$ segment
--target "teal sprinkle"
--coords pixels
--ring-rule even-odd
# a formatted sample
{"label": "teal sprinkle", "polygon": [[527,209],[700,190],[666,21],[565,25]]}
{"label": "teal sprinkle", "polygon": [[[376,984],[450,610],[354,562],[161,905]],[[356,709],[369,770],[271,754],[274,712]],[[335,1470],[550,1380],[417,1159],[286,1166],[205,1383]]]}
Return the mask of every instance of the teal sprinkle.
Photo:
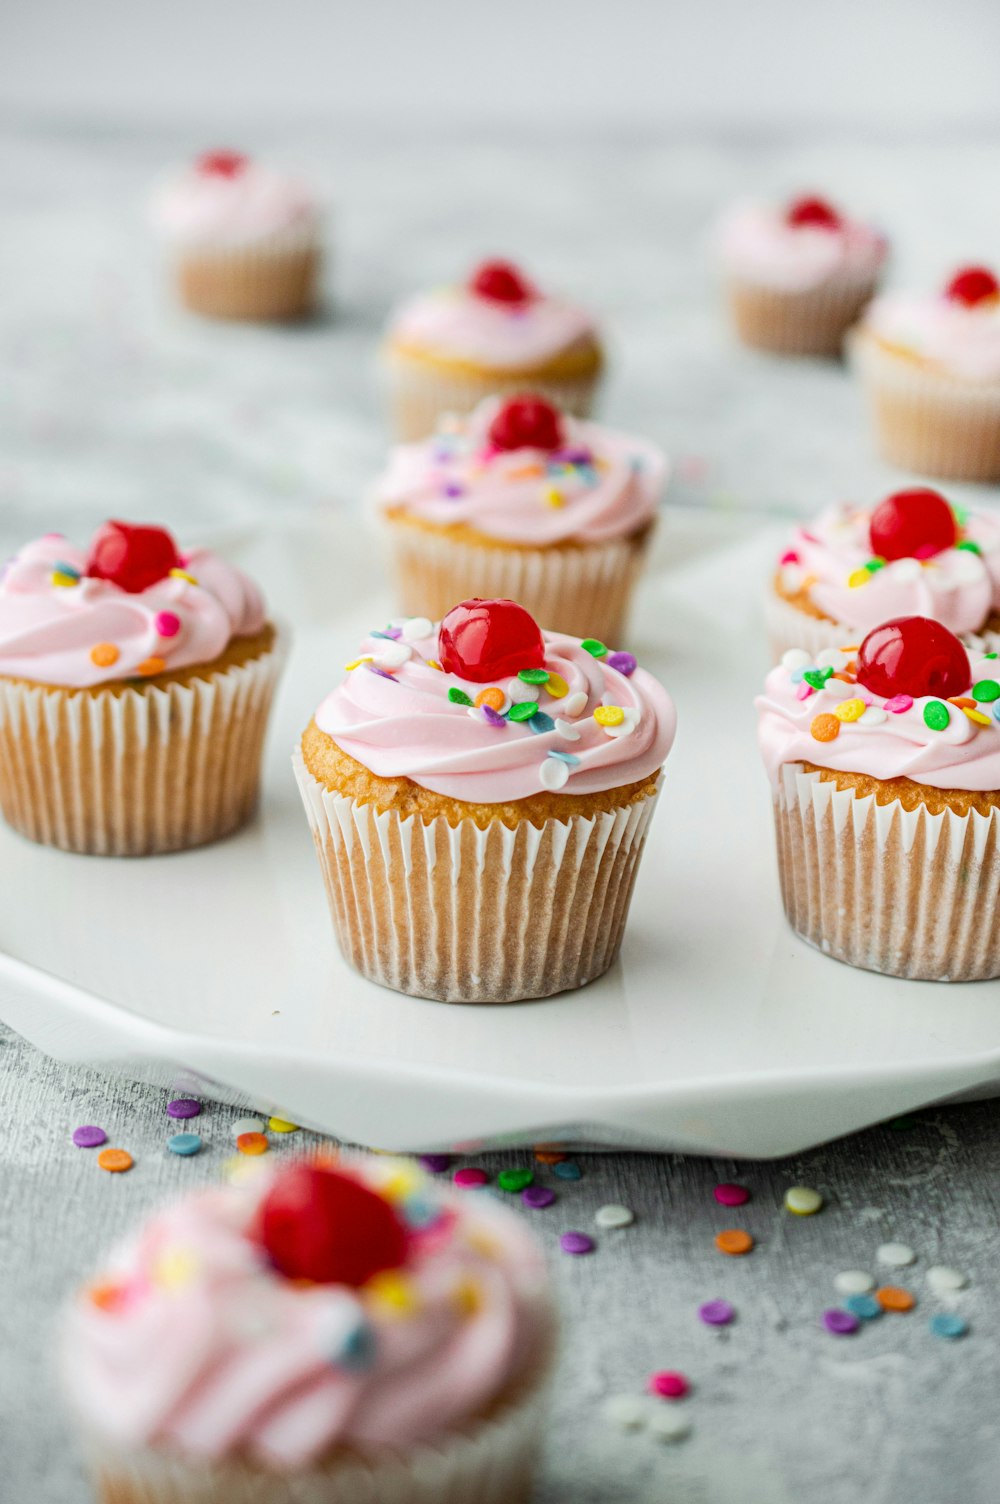
{"label": "teal sprinkle", "polygon": [[79,570],[69,564],[59,561],[52,566],[53,572],[57,572],[73,578],[79,580],[81,576]]}
{"label": "teal sprinkle", "polygon": [[[548,756],[558,759],[573,767],[580,765],[580,758],[571,753],[554,750],[549,750]],[[1000,707],[998,707],[998,713],[1000,713]]]}
{"label": "teal sprinkle", "polygon": [[453,703],[468,706],[472,706],[473,702],[469,695],[459,688],[453,686],[448,689],[448,698]]}
{"label": "teal sprinkle", "polygon": [[555,730],[555,723],[553,719],[544,712],[538,710],[536,714],[528,720],[528,725],[532,731],[541,734]]}
{"label": "teal sprinkle", "polygon": [[339,1366],[351,1370],[368,1368],[374,1360],[376,1345],[374,1331],[363,1319],[345,1338],[333,1361]]}
{"label": "teal sprinkle", "polygon": [[867,1293],[859,1293],[847,1297],[844,1302],[845,1308],[864,1322],[877,1319],[883,1315],[883,1308],[875,1296]]}

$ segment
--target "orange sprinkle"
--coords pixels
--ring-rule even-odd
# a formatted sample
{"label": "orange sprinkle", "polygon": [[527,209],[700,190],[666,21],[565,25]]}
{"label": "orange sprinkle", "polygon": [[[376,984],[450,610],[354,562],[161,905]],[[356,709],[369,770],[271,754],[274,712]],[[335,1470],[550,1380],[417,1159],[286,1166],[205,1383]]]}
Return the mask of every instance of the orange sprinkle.
{"label": "orange sprinkle", "polygon": [[748,1253],[754,1246],[754,1239],[749,1233],[741,1229],[726,1229],[718,1233],[715,1238],[715,1244],[719,1251],[732,1256],[738,1256]]}
{"label": "orange sprinkle", "polygon": [[833,714],[823,713],[818,715],[812,720],[810,728],[812,737],[819,742],[831,742],[839,735],[840,727],[840,721]]}
{"label": "orange sprinkle", "polygon": [[566,1161],[567,1155],[563,1152],[541,1148],[536,1148],[534,1152],[534,1157],[539,1164],[552,1165]]}
{"label": "orange sprinkle", "polygon": [[142,662],[137,667],[136,673],[145,676],[153,676],[162,673],[166,668],[165,660],[161,657],[153,655]]}
{"label": "orange sprinkle", "polygon": [[112,643],[103,642],[95,645],[90,652],[90,658],[94,665],[101,668],[113,666],[118,660],[120,656],[120,650]]}
{"label": "orange sprinkle", "polygon": [[884,1310],[899,1313],[906,1313],[912,1310],[916,1304],[916,1300],[912,1293],[902,1287],[886,1286],[875,1290],[876,1298]]}
{"label": "orange sprinkle", "polygon": [[839,651],[847,653],[854,653],[858,651],[860,644],[856,643],[842,646]]}
{"label": "orange sprinkle", "polygon": [[97,1162],[100,1168],[111,1173],[118,1173],[125,1172],[131,1169],[133,1165],[133,1159],[129,1152],[121,1149],[107,1148],[100,1152],[97,1158]]}
{"label": "orange sprinkle", "polygon": [[478,692],[475,698],[474,703],[477,708],[487,705],[496,712],[500,712],[505,704],[507,697],[503,689],[497,686],[490,686]]}
{"label": "orange sprinkle", "polygon": [[836,672],[830,677],[849,684],[852,684],[856,682],[855,676],[850,674],[846,670]]}
{"label": "orange sprinkle", "polygon": [[544,468],[539,463],[530,463],[507,471],[507,479],[514,480],[528,479],[540,477],[545,474]]}
{"label": "orange sprinkle", "polygon": [[238,1135],[236,1145],[239,1152],[248,1155],[261,1155],[269,1150],[269,1142],[265,1135],[258,1132],[249,1132]]}
{"label": "orange sprinkle", "polygon": [[948,702],[962,708],[974,709],[978,708],[977,702],[972,698],[964,696],[949,697]]}
{"label": "orange sprinkle", "polygon": [[92,1285],[87,1292],[90,1301],[99,1309],[105,1311],[114,1311],[120,1303],[123,1294],[121,1285],[110,1282],[106,1282]]}

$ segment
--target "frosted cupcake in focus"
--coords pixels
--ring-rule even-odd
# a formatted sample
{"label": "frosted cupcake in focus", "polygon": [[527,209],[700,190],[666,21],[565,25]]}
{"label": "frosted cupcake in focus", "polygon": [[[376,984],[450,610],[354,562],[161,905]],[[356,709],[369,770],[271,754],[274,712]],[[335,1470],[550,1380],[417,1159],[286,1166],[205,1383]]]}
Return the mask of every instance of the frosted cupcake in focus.
{"label": "frosted cupcake in focus", "polygon": [[724,278],[730,315],[739,338],[747,346],[782,354],[806,356],[839,355],[844,337],[875,292],[888,251],[887,240],[877,229],[850,219],[819,197],[804,197],[782,207],[743,202],[730,210],[718,227],[715,250]]}
{"label": "frosted cupcake in focus", "polygon": [[809,524],[796,528],[778,562],[767,593],[766,614],[773,655],[777,658],[788,649],[804,649],[813,655],[837,650],[891,617],[920,614],[940,621],[971,646],[989,650],[1000,646],[1000,514],[981,509],[953,507],[940,493],[923,487],[893,493],[872,510],[845,505],[831,508]]}
{"label": "frosted cupcake in focus", "polygon": [[650,442],[571,417],[535,394],[485,400],[468,418],[442,421],[432,438],[396,447],[375,490],[374,505],[386,536],[400,609],[406,613],[442,617],[455,600],[475,595],[517,599],[538,620],[564,632],[618,643],[623,638],[629,605],[644,562],[668,476],[665,455]]}
{"label": "frosted cupcake in focus", "polygon": [[337,938],[345,957],[368,979],[404,992],[447,1001],[505,1003],[576,988],[604,973],[618,954],[639,861],[675,728],[674,706],[662,686],[629,655],[597,641],[541,631],[525,609],[508,600],[470,600],[453,607],[438,627],[426,618],[397,619],[363,639],[343,681],[320,703],[293,762],[318,853]]}
{"label": "frosted cupcake in focus", "polygon": [[782,895],[790,924],[803,938],[836,959],[864,969],[912,979],[966,981],[1000,977],[1000,664],[995,653],[969,652],[941,623],[911,615],[884,623],[833,659],[792,651],[770,674],[758,701],[760,745],[772,786]]}
{"label": "frosted cupcake in focus", "polygon": [[525,389],[537,391],[568,411],[583,417],[590,413],[604,358],[593,316],[581,306],[546,293],[535,286],[517,266],[505,261],[488,261],[479,266],[464,285],[446,287],[415,297],[401,307],[390,322],[383,353],[393,424],[397,438],[406,441],[431,435],[442,413],[470,413],[484,397]]}
{"label": "frosted cupcake in focus", "polygon": [[928,294],[889,293],[872,303],[852,340],[852,350],[873,413],[878,445],[884,458],[904,469],[957,480],[992,481],[1000,480],[1000,285],[990,269],[972,266],[959,271],[939,293]]}
{"label": "frosted cupcake in focus", "polygon": [[284,654],[257,587],[244,573],[205,548],[181,552],[166,529],[109,521],[97,533],[85,552],[58,534],[48,534],[22,548],[0,575],[0,808],[12,828],[37,841],[79,853],[126,856],[167,852],[205,843],[231,833],[248,819],[256,806],[265,726]]}
{"label": "frosted cupcake in focus", "polygon": [[321,259],[321,213],[314,191],[299,178],[234,151],[211,151],[161,182],[152,199],[151,219],[170,253],[179,299],[190,310],[209,317],[250,321],[289,321],[303,318],[314,310]]}
{"label": "frosted cupcake in focus", "polygon": [[157,1213],[111,1256],[105,1271],[76,1295],[62,1323],[61,1376],[101,1504],[300,1504],[304,1500],[333,1504],[479,1504],[486,1498],[527,1504],[545,1417],[544,1397],[554,1349],[554,1311],[540,1251],[521,1220],[486,1196],[440,1189],[409,1162],[344,1156],[338,1161],[301,1161],[232,1186],[195,1193]]}

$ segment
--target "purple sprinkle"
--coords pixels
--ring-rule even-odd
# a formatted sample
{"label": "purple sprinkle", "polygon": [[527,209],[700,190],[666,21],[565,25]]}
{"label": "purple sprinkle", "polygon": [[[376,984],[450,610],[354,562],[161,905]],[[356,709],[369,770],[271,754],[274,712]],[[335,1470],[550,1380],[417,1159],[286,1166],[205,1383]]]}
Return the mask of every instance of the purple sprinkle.
{"label": "purple sprinkle", "polygon": [[391,682],[396,682],[393,675],[375,666],[371,663],[366,663],[365,666],[369,672],[388,680]]}
{"label": "purple sprinkle", "polygon": [[402,635],[401,628],[388,626],[384,631],[373,630],[370,634],[373,637],[385,640],[398,641]]}
{"label": "purple sprinkle", "polygon": [[74,1130],[72,1137],[73,1144],[80,1148],[94,1148],[106,1143],[107,1135],[103,1129],[95,1125],[82,1125]]}
{"label": "purple sprinkle", "polygon": [[634,672],[637,666],[637,659],[630,653],[619,650],[608,655],[605,661],[608,665],[626,677],[630,677]]}
{"label": "purple sprinkle", "polygon": [[535,1209],[541,1209],[552,1205],[556,1199],[555,1193],[551,1188],[540,1185],[532,1185],[525,1188],[521,1194],[521,1200],[527,1207]]}
{"label": "purple sprinkle", "polygon": [[586,1255],[593,1251],[595,1245],[593,1239],[586,1234],[578,1231],[570,1231],[560,1235],[560,1246],[563,1252],[570,1255]]}
{"label": "purple sprinkle", "polygon": [[837,1335],[847,1335],[855,1333],[860,1325],[859,1318],[849,1311],[837,1308],[830,1308],[823,1313],[823,1324],[830,1333]]}
{"label": "purple sprinkle", "polygon": [[178,1098],[168,1102],[166,1110],[168,1115],[175,1119],[188,1119],[201,1115],[201,1104],[194,1099],[184,1098]]}
{"label": "purple sprinkle", "polygon": [[457,482],[449,482],[443,488],[444,495],[452,498],[459,497],[465,494],[465,487],[461,484]]}
{"label": "purple sprinkle", "polygon": [[450,1167],[452,1157],[446,1154],[433,1153],[419,1156],[419,1164],[430,1173],[437,1174],[442,1173]]}
{"label": "purple sprinkle", "polygon": [[717,1299],[706,1302],[698,1308],[699,1319],[706,1324],[714,1326],[725,1325],[732,1321],[735,1313],[732,1305],[727,1300]]}
{"label": "purple sprinkle", "polygon": [[585,465],[590,463],[592,459],[592,453],[586,447],[571,447],[555,451],[551,457],[552,462],[576,465]]}
{"label": "purple sprinkle", "polygon": [[483,705],[481,708],[484,717],[488,723],[495,727],[502,727],[507,724],[504,716],[496,712],[493,708],[488,705]]}

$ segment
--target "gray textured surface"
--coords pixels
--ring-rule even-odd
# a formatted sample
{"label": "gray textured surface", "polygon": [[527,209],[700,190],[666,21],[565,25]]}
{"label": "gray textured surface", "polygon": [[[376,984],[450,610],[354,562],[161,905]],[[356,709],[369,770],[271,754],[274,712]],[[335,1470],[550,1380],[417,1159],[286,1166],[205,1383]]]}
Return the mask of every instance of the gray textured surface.
{"label": "gray textured surface", "polygon": [[[52,526],[83,533],[109,512],[169,519],[179,530],[357,500],[383,450],[371,353],[386,307],[401,290],[448,277],[484,249],[521,252],[540,278],[586,295],[607,313],[616,355],[606,412],[663,440],[680,462],[675,499],[693,505],[808,510],[838,495],[867,496],[890,479],[869,455],[856,392],[836,366],[774,364],[731,349],[719,324],[699,245],[717,204],[751,184],[781,190],[815,182],[879,212],[901,243],[900,272],[927,280],[1000,244],[1000,204],[981,191],[996,158],[990,147],[966,144],[921,149],[813,144],[793,148],[585,141],[547,148],[351,138],[278,143],[319,165],[335,199],[335,320],[290,333],[211,327],[178,316],[162,298],[140,222],[141,196],[154,169],[200,140],[9,130],[0,136],[0,364],[0,547]],[[611,1156],[585,1161],[585,1178],[536,1219],[552,1247],[559,1230],[589,1226],[600,1203],[621,1199],[639,1213],[635,1228],[602,1235],[591,1259],[555,1259],[569,1327],[540,1499],[823,1504],[986,1504],[997,1497],[998,1296],[995,1283],[1000,1149],[992,1105],[925,1114],[910,1132],[874,1131],[787,1164],[732,1167],[666,1157]],[[114,1237],[164,1194],[215,1175],[229,1152],[229,1110],[210,1105],[200,1124],[210,1147],[194,1162],[169,1157],[163,1094],[54,1065],[11,1036],[0,1036],[4,1210],[0,1223],[0,1500],[79,1504],[86,1498],[48,1381],[52,1308]],[[918,1311],[839,1342],[817,1326],[838,1268],[871,1266],[875,1246],[890,1236],[912,1242],[921,1260],[906,1281],[922,1299]],[[607,1394],[637,1390],[658,1366],[682,1367],[693,1379],[691,1440],[675,1450],[613,1432],[599,1418]],[[958,1303],[973,1321],[971,1335],[951,1346],[930,1337],[923,1270],[938,1259],[968,1270],[974,1282]],[[129,1176],[109,1177],[68,1141],[75,1124],[96,1120],[137,1157]],[[779,1209],[785,1185],[815,1184],[829,1199],[819,1218],[793,1220]],[[748,1260],[727,1260],[713,1249],[712,1233],[725,1224],[749,1226],[760,1242]],[[696,1305],[719,1294],[736,1302],[738,1324],[715,1336],[696,1322]],[[750,1206],[722,1213],[710,1192],[717,1178],[738,1178],[754,1190]]]}

